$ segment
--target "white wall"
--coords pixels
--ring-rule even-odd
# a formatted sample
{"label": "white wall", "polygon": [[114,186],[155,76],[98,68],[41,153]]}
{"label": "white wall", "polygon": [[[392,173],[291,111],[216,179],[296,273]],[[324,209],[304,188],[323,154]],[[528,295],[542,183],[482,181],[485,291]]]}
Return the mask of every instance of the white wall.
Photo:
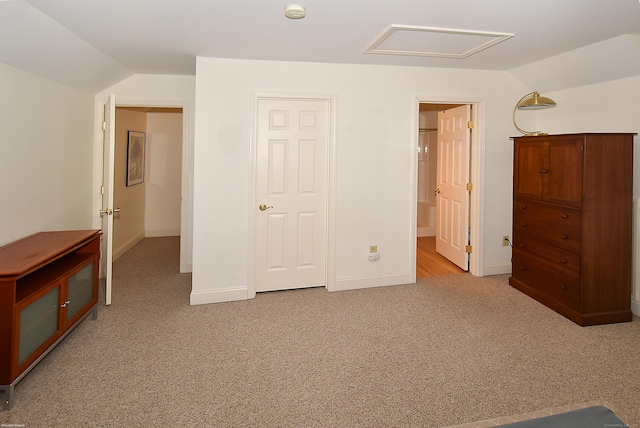
{"label": "white wall", "polygon": [[[249,229],[250,153],[252,91],[337,95],[337,182],[335,230],[335,246],[329,249],[330,258],[335,264],[335,276],[327,280],[346,288],[363,280],[370,280],[378,285],[393,284],[411,274],[413,237],[415,226],[415,173],[418,118],[416,99],[439,99],[442,95],[483,99],[485,108],[482,131],[486,145],[484,187],[484,215],[487,221],[481,233],[484,237],[483,256],[484,268],[489,271],[510,272],[510,250],[501,246],[501,237],[511,233],[512,141],[508,138],[515,134],[511,119],[513,105],[527,90],[506,72],[353,65],[278,62],[198,58],[196,81],[196,121],[194,179],[194,252],[192,303],[203,303],[241,298],[248,295],[250,278]],[[376,263],[369,262],[366,255],[370,244],[378,245],[382,258]]]}
{"label": "white wall", "polygon": [[[104,103],[110,94],[116,95],[116,106],[150,106],[183,107],[183,169],[188,172],[186,179],[182,181],[181,193],[182,199],[181,221],[186,222],[186,233],[181,233],[180,243],[181,261],[181,272],[190,272],[193,257],[192,250],[192,237],[193,233],[191,208],[193,207],[193,147],[195,91],[195,76],[141,75],[135,75],[95,95],[94,143],[95,147],[94,166],[94,183],[99,186],[101,181],[102,155],[101,149],[102,137],[101,123]],[[97,228],[101,223],[99,216],[94,216],[93,221]],[[95,207],[100,207],[100,197],[95,197],[93,202]]]}
{"label": "white wall", "polygon": [[67,86],[50,81],[0,63],[0,246],[40,231],[48,230],[87,229],[92,228],[92,223],[93,135],[92,121],[93,113],[93,95]]}
{"label": "white wall", "polygon": [[145,179],[145,237],[172,236],[180,236],[182,152],[182,126],[183,117],[182,113],[151,112],[147,114],[146,169],[147,173]]}

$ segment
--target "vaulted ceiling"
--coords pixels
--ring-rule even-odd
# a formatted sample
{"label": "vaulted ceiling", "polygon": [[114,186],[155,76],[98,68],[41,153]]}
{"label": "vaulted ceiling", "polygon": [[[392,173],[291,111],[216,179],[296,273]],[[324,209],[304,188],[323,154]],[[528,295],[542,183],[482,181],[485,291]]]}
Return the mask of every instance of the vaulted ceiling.
{"label": "vaulted ceiling", "polygon": [[293,0],[306,8],[304,19],[289,19],[283,15],[287,0],[0,0],[0,62],[91,92],[97,92],[133,74],[195,75],[195,56],[267,60],[457,68],[508,71],[530,88],[549,91],[626,77],[640,75],[640,2],[636,0],[406,0],[384,1],[358,0]]}

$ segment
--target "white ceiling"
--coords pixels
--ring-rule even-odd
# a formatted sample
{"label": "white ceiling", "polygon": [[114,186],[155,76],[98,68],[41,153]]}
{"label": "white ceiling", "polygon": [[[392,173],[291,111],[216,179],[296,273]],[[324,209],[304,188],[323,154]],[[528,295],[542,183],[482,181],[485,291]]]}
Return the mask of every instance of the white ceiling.
{"label": "white ceiling", "polygon": [[[284,16],[285,0],[0,0],[0,62],[88,91],[97,92],[133,74],[162,74],[195,75],[195,56],[249,59],[478,69],[510,71],[528,87],[546,91],[640,74],[640,1],[633,0],[294,0],[306,7],[306,18],[292,21]],[[364,52],[394,25],[513,35],[485,49],[465,57],[443,58],[431,56],[374,54]],[[415,39],[413,33],[407,39],[411,43],[410,50],[432,52],[431,39]],[[402,50],[401,37],[383,42]],[[447,41],[438,38],[436,43],[446,45]]]}

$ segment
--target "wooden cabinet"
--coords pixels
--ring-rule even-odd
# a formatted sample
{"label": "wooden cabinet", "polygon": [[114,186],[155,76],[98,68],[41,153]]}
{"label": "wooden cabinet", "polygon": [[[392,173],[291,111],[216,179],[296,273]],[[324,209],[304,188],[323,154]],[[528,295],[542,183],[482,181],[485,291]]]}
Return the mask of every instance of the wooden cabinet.
{"label": "wooden cabinet", "polygon": [[541,141],[529,138],[518,140],[515,156],[514,171],[514,197],[523,198],[559,204],[564,206],[581,207],[582,203],[582,170],[583,140],[577,138],[545,139]]}
{"label": "wooden cabinet", "polygon": [[74,231],[42,232],[0,248],[0,391],[6,410],[13,406],[13,387],[89,313],[93,312],[95,319],[98,297],[98,279],[100,244],[100,230],[79,230]]}
{"label": "wooden cabinet", "polygon": [[633,138],[635,134],[574,134],[522,137],[514,138],[513,233],[512,274],[509,283],[514,287],[582,326],[631,321],[631,283]]}

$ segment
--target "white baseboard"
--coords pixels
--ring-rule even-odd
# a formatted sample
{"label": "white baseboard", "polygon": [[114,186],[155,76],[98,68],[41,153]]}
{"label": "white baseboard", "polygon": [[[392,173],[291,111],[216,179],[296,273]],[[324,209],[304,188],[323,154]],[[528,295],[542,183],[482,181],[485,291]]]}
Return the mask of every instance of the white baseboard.
{"label": "white baseboard", "polygon": [[403,274],[385,276],[365,277],[351,278],[335,280],[333,287],[328,291],[342,291],[358,289],[396,285],[415,283],[414,276],[409,273]]}
{"label": "white baseboard", "polygon": [[193,271],[193,264],[191,263],[187,263],[186,265],[186,269],[184,271],[182,270],[181,269],[180,273],[192,273]]}
{"label": "white baseboard", "polygon": [[[327,291],[342,291],[369,288],[408,284],[415,283],[414,275],[408,273],[402,274],[383,276],[361,277],[350,278],[335,280],[332,287],[331,285]],[[194,305],[243,300],[248,300],[248,289],[244,287],[197,291],[192,291],[190,297],[190,304]],[[511,264],[506,265],[498,265],[485,267],[484,276],[492,275],[507,274],[511,272]]]}
{"label": "white baseboard", "polygon": [[176,230],[145,230],[145,237],[165,237],[176,236],[180,236],[180,230],[178,229]]}
{"label": "white baseboard", "polygon": [[140,242],[145,238],[145,235],[141,233],[133,237],[121,245],[117,248],[113,250],[113,261],[115,261],[121,256]]}
{"label": "white baseboard", "polygon": [[420,237],[427,237],[434,236],[436,235],[435,230],[435,226],[430,226],[424,227],[418,226],[417,229],[417,236]]}
{"label": "white baseboard", "polygon": [[483,276],[490,276],[495,275],[510,274],[512,271],[512,266],[509,262],[509,264],[500,264],[484,266],[483,271]]}
{"label": "white baseboard", "polygon": [[195,305],[226,302],[242,300],[248,300],[248,289],[245,287],[237,287],[239,288],[216,289],[212,290],[192,291],[190,295],[190,305]]}

